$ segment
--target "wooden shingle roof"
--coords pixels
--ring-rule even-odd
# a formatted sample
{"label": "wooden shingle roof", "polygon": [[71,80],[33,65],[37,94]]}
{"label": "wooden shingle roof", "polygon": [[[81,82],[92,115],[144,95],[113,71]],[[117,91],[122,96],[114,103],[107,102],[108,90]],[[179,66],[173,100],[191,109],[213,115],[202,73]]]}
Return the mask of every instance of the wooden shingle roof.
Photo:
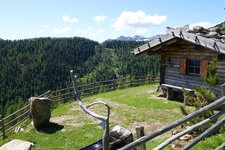
{"label": "wooden shingle roof", "polygon": [[[148,52],[149,53],[151,53],[151,51],[155,51],[161,48],[160,45],[164,45],[166,44],[175,42],[177,38],[180,39],[182,39],[191,43],[204,47],[216,52],[225,54],[225,43],[218,39],[214,38],[210,38],[198,35],[194,33],[190,32],[185,28],[179,28],[175,29],[169,30],[167,34],[163,35],[158,38],[156,38],[145,44],[139,47],[134,49],[133,52],[136,55],[144,54]],[[158,47],[160,47],[159,48],[155,48]]]}

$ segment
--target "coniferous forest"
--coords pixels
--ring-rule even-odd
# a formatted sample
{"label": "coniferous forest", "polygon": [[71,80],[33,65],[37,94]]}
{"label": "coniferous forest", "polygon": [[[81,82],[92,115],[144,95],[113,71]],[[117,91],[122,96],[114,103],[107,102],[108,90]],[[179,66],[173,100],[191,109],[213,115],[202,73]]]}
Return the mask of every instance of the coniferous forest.
{"label": "coniferous forest", "polygon": [[150,56],[135,56],[129,52],[133,50],[133,49],[143,44],[145,42],[127,41],[118,41],[116,40],[106,41],[100,44],[97,42],[83,38],[73,37],[75,38],[40,38],[20,40],[11,41],[9,40],[0,40],[0,102],[1,104],[0,113],[5,116],[22,107],[26,103],[28,98],[32,96],[36,96],[48,90],[54,90],[71,86],[70,74],[69,73],[72,68],[75,71],[81,83],[84,84],[89,82],[117,78],[123,76],[134,76],[157,75],[159,71],[159,57]]}

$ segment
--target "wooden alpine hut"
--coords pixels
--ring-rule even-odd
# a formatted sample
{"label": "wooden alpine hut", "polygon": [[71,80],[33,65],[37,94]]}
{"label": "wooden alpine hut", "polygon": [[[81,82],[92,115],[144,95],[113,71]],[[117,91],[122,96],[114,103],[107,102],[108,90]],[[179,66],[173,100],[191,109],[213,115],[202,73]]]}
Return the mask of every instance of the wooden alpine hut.
{"label": "wooden alpine hut", "polygon": [[193,91],[193,86],[206,86],[202,79],[203,76],[207,76],[208,72],[208,65],[212,60],[216,60],[217,68],[218,66],[217,74],[219,78],[219,85],[211,88],[219,96],[224,95],[221,92],[221,85],[225,83],[225,35],[224,31],[220,31],[212,28],[211,30],[204,29],[203,27],[197,26],[192,29],[194,30],[189,30],[189,26],[178,28],[168,28],[167,34],[162,35],[139,47],[133,50],[134,55],[159,55],[161,59],[160,78],[160,82],[161,88],[166,89],[167,98],[170,99],[175,96],[180,94],[183,88],[185,88],[191,92]]}

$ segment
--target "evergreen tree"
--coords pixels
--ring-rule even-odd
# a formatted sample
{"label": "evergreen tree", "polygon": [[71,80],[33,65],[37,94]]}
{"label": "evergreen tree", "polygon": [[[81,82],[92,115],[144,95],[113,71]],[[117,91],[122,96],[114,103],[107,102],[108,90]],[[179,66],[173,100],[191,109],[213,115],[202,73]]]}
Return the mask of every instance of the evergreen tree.
{"label": "evergreen tree", "polygon": [[[219,79],[216,74],[217,70],[216,62],[215,61],[211,61],[208,67],[208,76],[205,76],[202,78],[205,83],[206,83],[208,87],[207,88],[200,86],[194,86],[195,94],[194,96],[189,93],[189,92],[184,90],[184,96],[187,97],[188,103],[192,106],[194,106],[196,110],[198,110],[208,105],[214,101],[216,97],[216,96],[211,90],[212,86],[217,85],[219,81]],[[211,110],[204,114],[194,119],[193,119],[191,123],[194,124],[199,122],[213,115],[215,111]],[[205,126],[197,130],[198,133],[201,133],[207,128],[209,127]],[[186,115],[188,114],[188,112],[183,106],[182,108],[182,112]]]}

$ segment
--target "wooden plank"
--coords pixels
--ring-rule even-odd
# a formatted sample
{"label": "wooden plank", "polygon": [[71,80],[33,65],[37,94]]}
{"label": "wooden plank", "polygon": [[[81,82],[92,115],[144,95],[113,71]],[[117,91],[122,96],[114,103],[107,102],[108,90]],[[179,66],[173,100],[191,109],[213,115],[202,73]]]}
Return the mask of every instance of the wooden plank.
{"label": "wooden plank", "polygon": [[[160,65],[160,85],[164,83],[165,77],[165,67],[162,65]],[[162,55],[160,60],[160,64],[164,64],[165,60],[165,56],[163,55]]]}
{"label": "wooden plank", "polygon": [[184,74],[183,75],[187,74],[187,58],[183,58],[181,59],[180,60],[180,74]]}
{"label": "wooden plank", "polygon": [[206,77],[208,74],[208,60],[201,60],[200,69],[200,76],[202,77]]}
{"label": "wooden plank", "polygon": [[161,87],[164,88],[164,87],[167,88],[177,89],[182,91],[183,89],[191,92],[191,91],[195,91],[192,89],[191,89],[183,87],[173,85],[169,84],[161,84]]}

